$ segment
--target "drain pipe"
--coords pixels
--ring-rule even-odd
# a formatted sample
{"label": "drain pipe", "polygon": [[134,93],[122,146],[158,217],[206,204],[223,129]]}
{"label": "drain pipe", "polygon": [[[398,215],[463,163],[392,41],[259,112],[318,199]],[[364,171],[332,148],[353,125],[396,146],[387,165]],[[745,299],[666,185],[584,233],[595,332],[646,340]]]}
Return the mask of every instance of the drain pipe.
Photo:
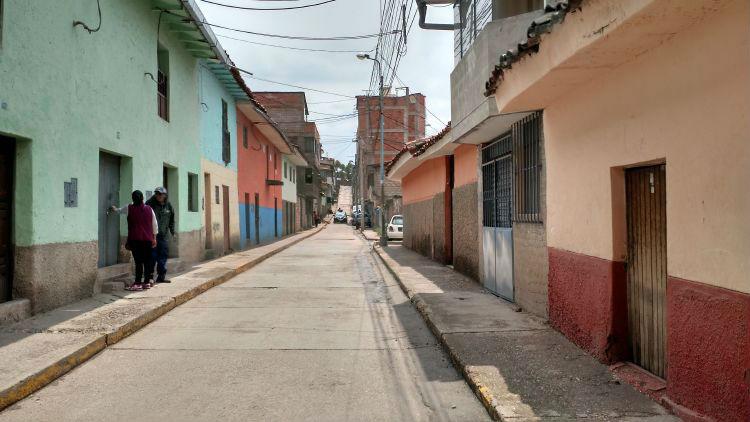
{"label": "drain pipe", "polygon": [[[452,24],[426,23],[427,3],[428,0],[415,0],[417,4],[419,15],[419,24],[420,28],[430,30],[452,30],[456,29],[456,25]],[[454,3],[454,0],[432,0],[429,4],[447,4]]]}

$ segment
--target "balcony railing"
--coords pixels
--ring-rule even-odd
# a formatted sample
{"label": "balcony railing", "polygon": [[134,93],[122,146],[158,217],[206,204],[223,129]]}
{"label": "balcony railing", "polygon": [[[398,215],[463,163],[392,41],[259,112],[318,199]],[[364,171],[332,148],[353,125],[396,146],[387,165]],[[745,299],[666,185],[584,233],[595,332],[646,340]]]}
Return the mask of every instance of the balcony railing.
{"label": "balcony railing", "polygon": [[460,60],[469,49],[475,39],[487,23],[492,20],[493,12],[493,0],[461,0],[454,5],[454,22],[459,29],[454,30],[454,52],[456,63]]}

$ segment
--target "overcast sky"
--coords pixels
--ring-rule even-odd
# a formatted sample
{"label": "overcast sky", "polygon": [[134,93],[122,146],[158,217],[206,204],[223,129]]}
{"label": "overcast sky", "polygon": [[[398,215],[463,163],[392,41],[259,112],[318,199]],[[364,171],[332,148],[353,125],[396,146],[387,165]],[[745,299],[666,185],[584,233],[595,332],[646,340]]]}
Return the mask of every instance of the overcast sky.
{"label": "overcast sky", "polygon": [[[222,35],[254,42],[302,48],[367,51],[375,47],[377,38],[340,41],[309,41],[280,39],[235,32],[214,27],[220,42],[237,66],[251,72],[259,78],[348,95],[362,95],[369,85],[373,62],[357,60],[354,53],[309,52],[257,45],[222,37]],[[296,10],[280,11],[257,11],[230,9],[198,0],[198,4],[209,23],[261,33],[314,37],[347,36],[378,33],[380,24],[379,0],[339,0],[319,6]],[[427,108],[445,122],[450,120],[450,89],[449,78],[453,65],[452,31],[423,31],[415,20],[407,39],[407,53],[402,57],[397,73],[413,92],[422,92],[426,97]],[[344,162],[354,159],[355,145],[351,142],[356,132],[356,117],[339,122],[318,125],[326,155]],[[351,114],[355,108],[355,100],[306,90],[311,122],[327,115],[311,113]],[[234,5],[256,7],[275,7],[296,6],[321,2],[317,0],[263,1],[259,0],[211,0],[216,2]],[[253,91],[299,91],[300,89],[269,83],[245,76],[248,84]],[[452,22],[452,7],[431,7],[429,11],[429,21]],[[444,125],[427,112],[428,135],[440,131]],[[415,9],[412,0],[393,0]]]}

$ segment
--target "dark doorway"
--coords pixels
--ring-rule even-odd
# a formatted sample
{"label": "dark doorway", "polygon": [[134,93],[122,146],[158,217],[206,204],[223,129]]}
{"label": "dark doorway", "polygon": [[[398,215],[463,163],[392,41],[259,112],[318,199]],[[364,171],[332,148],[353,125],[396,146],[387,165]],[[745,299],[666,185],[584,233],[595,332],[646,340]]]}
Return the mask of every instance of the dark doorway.
{"label": "dark doorway", "polygon": [[278,237],[278,207],[277,198],[274,198],[274,237]]}
{"label": "dark doorway", "polygon": [[223,200],[223,223],[224,245],[224,252],[229,253],[231,249],[230,234],[230,225],[229,192],[229,187],[224,185],[222,186]]}
{"label": "dark doorway", "polygon": [[0,303],[12,300],[13,259],[12,236],[13,197],[14,193],[13,186],[13,178],[15,159],[15,147],[14,140],[9,138],[0,136]]}
{"label": "dark doorway", "polygon": [[120,201],[120,167],[121,161],[120,157],[102,152],[99,153],[99,204],[98,219],[98,244],[99,250],[98,267],[110,266],[118,263],[118,259],[120,243],[119,222],[119,215],[108,212],[111,205],[118,205]]}
{"label": "dark doorway", "polygon": [[249,193],[244,194],[245,226],[245,239],[251,239],[251,232],[250,227],[251,222],[250,213],[250,209],[251,205]]}
{"label": "dark doorway", "polygon": [[634,363],[664,379],[666,372],[665,347],[666,343],[665,306],[667,270],[666,245],[666,188],[665,165],[626,169],[626,195],[628,238],[628,256],[627,265],[628,287],[628,305],[630,344]]}
{"label": "dark doorway", "polygon": [[167,191],[169,193],[169,167],[165,166],[163,166],[163,178],[162,185]]}
{"label": "dark doorway", "polygon": [[454,182],[454,157],[451,155],[446,156],[446,180],[444,194],[444,256],[444,263],[448,265],[453,264],[453,226],[453,212],[452,193]]}
{"label": "dark doorway", "polygon": [[255,241],[256,245],[260,244],[260,215],[259,194],[255,192],[254,201],[254,219],[255,237]]}

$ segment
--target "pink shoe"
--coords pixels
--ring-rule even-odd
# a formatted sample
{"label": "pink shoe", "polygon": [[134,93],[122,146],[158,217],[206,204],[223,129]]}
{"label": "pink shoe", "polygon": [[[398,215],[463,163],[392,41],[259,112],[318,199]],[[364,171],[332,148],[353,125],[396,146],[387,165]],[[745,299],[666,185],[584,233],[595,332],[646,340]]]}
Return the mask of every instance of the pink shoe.
{"label": "pink shoe", "polygon": [[130,291],[139,291],[143,290],[143,286],[139,283],[135,283],[125,287],[125,290]]}

